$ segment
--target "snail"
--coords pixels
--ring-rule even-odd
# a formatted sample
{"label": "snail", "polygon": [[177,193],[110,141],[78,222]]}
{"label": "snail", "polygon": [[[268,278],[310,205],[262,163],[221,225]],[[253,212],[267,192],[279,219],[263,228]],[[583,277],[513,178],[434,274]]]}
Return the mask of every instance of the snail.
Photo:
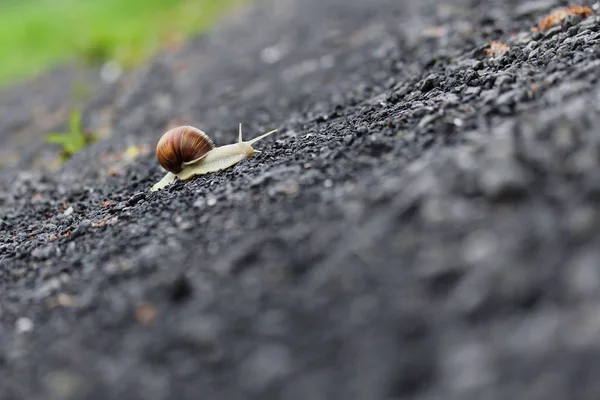
{"label": "snail", "polygon": [[156,149],[156,156],[160,165],[168,172],[159,182],[152,186],[151,191],[160,190],[177,179],[188,180],[195,176],[226,169],[253,155],[261,152],[252,148],[253,144],[277,131],[277,129],[268,132],[248,141],[242,141],[242,126],[240,122],[238,142],[218,147],[214,143],[212,139],[204,132],[197,128],[190,126],[181,126],[170,129],[159,139]]}

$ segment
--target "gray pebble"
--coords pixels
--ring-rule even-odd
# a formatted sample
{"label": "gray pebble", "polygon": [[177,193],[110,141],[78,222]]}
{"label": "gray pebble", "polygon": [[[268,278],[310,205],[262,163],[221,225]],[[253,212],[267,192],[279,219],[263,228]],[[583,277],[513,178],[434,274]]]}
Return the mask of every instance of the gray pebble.
{"label": "gray pebble", "polygon": [[89,220],[82,220],[79,224],[75,230],[73,230],[71,234],[71,238],[76,238],[85,234],[85,233],[91,226],[92,222]]}
{"label": "gray pebble", "polygon": [[590,16],[580,22],[579,26],[581,30],[587,30],[598,31],[600,27],[599,22],[599,18],[596,16]]}
{"label": "gray pebble", "polygon": [[31,332],[34,328],[34,324],[32,320],[29,318],[25,317],[21,317],[16,320],[15,325],[15,331],[19,334],[23,334]]}
{"label": "gray pebble", "polygon": [[495,104],[498,106],[509,106],[514,105],[518,98],[519,94],[520,96],[520,91],[519,89],[515,89],[504,93],[495,99]]}
{"label": "gray pebble", "polygon": [[533,50],[537,48],[538,44],[538,42],[534,40],[532,40],[527,44],[523,50],[525,54],[530,54]]}
{"label": "gray pebble", "polygon": [[224,350],[220,343],[220,336],[222,333],[222,322],[218,317],[210,316],[201,316],[192,320],[184,321],[182,325],[177,328],[177,338],[190,344],[203,356],[212,361],[218,361],[222,356]]}
{"label": "gray pebble", "polygon": [[31,254],[34,259],[41,260],[47,259],[57,252],[58,248],[53,245],[48,245],[43,247],[39,247],[33,250]]}
{"label": "gray pebble", "polygon": [[579,254],[566,266],[565,270],[567,274],[567,281],[570,294],[575,298],[587,298],[588,296],[597,294],[600,287],[600,271],[598,262],[599,256],[597,251],[590,249]]}
{"label": "gray pebble", "polygon": [[489,166],[482,171],[480,178],[480,184],[484,193],[489,197],[493,199],[498,199],[502,198],[522,195],[526,192],[530,182],[530,178],[525,170],[515,162],[506,162],[493,166]]}
{"label": "gray pebble", "polygon": [[145,199],[146,195],[146,193],[144,192],[139,192],[130,197],[130,199],[126,202],[127,206],[133,206],[144,199]]}
{"label": "gray pebble", "polygon": [[434,88],[437,84],[439,80],[438,76],[435,74],[431,74],[426,77],[426,78],[421,86],[420,90],[423,92],[426,92]]}
{"label": "gray pebble", "polygon": [[281,345],[270,344],[263,345],[254,350],[239,367],[239,379],[247,389],[253,392],[260,392],[265,390],[275,383],[289,374],[292,370],[292,359],[288,349]]}
{"label": "gray pebble", "polygon": [[549,29],[544,33],[544,37],[547,39],[552,37],[562,32],[563,27],[559,25],[560,26],[555,26]]}
{"label": "gray pebble", "polygon": [[447,394],[464,395],[474,390],[491,383],[495,378],[492,365],[492,356],[490,347],[484,344],[473,341],[467,341],[466,343],[458,344],[451,346],[442,353],[442,370],[441,368],[442,377],[448,391]]}
{"label": "gray pebble", "polygon": [[539,52],[539,48],[534,48],[528,55],[528,60],[532,59],[538,56]]}

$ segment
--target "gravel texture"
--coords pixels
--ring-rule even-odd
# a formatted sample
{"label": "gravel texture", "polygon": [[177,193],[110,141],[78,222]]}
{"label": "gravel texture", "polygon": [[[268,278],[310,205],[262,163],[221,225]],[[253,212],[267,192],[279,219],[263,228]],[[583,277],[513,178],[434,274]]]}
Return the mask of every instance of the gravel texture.
{"label": "gravel texture", "polygon": [[[600,156],[600,17],[572,17],[544,33],[529,30],[561,1],[426,0],[280,0],[257,4],[210,34],[158,58],[113,86],[105,86],[84,109],[84,120],[91,125],[109,105],[112,111],[111,135],[73,157],[57,174],[28,168],[22,163],[2,171],[0,184],[0,399],[367,399],[598,399],[600,395]],[[242,121],[247,138],[277,127],[280,131],[255,146],[264,152],[226,171],[175,184],[160,193],[148,191],[164,174],[154,159],[153,146],[171,124],[188,123],[202,128],[220,145],[236,141],[237,123]],[[500,40],[511,48],[496,57],[488,55],[490,40]],[[136,158],[127,157],[126,149],[133,144],[141,150]]]}

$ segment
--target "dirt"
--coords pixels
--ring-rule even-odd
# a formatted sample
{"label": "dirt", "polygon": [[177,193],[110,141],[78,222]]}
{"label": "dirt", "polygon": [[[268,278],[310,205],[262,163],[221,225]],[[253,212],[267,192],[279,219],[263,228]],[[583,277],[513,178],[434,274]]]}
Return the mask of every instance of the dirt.
{"label": "dirt", "polygon": [[[1,171],[0,242],[0,399],[360,399],[597,399],[599,393],[600,185],[599,86],[600,20],[593,2],[578,3],[594,10],[591,16],[572,16],[540,33],[531,30],[562,1],[505,1],[279,0],[260,3],[175,52],[165,53],[113,85],[103,85],[82,111],[88,126],[110,110],[110,135],[74,156],[56,172],[34,168],[26,158]],[[235,142],[240,121],[248,138],[275,128],[279,131],[255,146],[262,152],[228,170],[172,185],[160,193],[148,190],[164,175],[152,151],[167,127],[187,123],[203,129],[220,145]],[[18,97],[23,85],[10,90]],[[11,135],[3,125],[0,137]]]}

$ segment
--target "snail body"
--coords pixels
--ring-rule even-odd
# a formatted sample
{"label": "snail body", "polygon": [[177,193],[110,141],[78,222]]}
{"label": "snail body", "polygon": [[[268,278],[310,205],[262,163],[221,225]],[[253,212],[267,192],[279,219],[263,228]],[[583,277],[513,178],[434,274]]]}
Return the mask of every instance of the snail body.
{"label": "snail body", "polygon": [[239,138],[237,143],[217,147],[211,139],[201,130],[188,126],[174,128],[164,134],[157,144],[156,155],[160,165],[169,172],[150,189],[153,191],[160,190],[177,179],[188,180],[195,176],[201,175],[226,169],[261,151],[253,149],[251,145],[277,131],[273,130],[248,141],[242,141],[242,127],[239,123]]}

